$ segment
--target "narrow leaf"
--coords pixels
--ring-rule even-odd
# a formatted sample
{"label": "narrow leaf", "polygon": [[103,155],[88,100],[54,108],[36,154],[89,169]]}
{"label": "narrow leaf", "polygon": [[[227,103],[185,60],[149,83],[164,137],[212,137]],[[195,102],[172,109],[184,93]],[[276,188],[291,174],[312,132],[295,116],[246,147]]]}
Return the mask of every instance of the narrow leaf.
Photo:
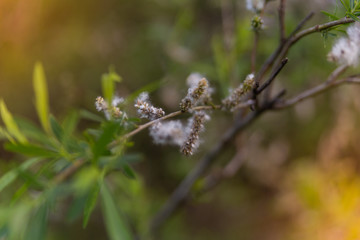
{"label": "narrow leaf", "polygon": [[101,122],[105,119],[103,118],[98,115],[86,110],[81,110],[80,112],[80,116],[85,119],[97,122]]}
{"label": "narrow leaf", "polygon": [[6,106],[4,101],[1,98],[0,103],[0,111],[2,119],[6,126],[8,133],[11,135],[20,142],[22,143],[26,143],[27,141],[26,137],[21,133],[18,127],[11,114],[8,110]]}
{"label": "narrow leaf", "polygon": [[350,10],[343,0],[340,0],[340,1],[344,8],[348,11]]}
{"label": "narrow leaf", "polygon": [[105,100],[109,103],[111,103],[114,94],[115,88],[115,82],[119,82],[121,81],[121,77],[116,73],[113,67],[110,67],[109,69],[109,73],[105,74],[102,75],[102,89]]}
{"label": "narrow leaf", "polygon": [[99,184],[96,184],[91,190],[87,199],[86,202],[84,210],[83,228],[84,228],[88,225],[87,224],[92,212],[94,209],[95,208],[99,192],[100,189]]}
{"label": "narrow leaf", "polygon": [[355,15],[351,13],[348,13],[348,16],[355,20],[355,21],[360,22],[360,18]]}
{"label": "narrow leaf", "polygon": [[131,179],[136,179],[136,176],[134,172],[131,167],[127,164],[126,163],[123,167],[123,171],[125,175],[126,176],[130,178]]}
{"label": "narrow leaf", "polygon": [[30,144],[22,145],[24,144],[18,144],[6,143],[5,145],[5,149],[9,151],[16,152],[24,155],[33,156],[52,157],[53,157],[57,156],[56,152],[46,149],[42,147]]}
{"label": "narrow leaf", "polygon": [[331,20],[337,20],[340,18],[330,13],[325,11],[322,11],[320,12],[328,16],[328,18],[329,16]]}
{"label": "narrow leaf", "polygon": [[36,107],[37,112],[41,123],[45,131],[48,132],[50,128],[49,127],[49,109],[48,90],[45,75],[43,67],[41,63],[39,62],[38,61],[35,65],[33,76],[33,85],[35,93]]}
{"label": "narrow leaf", "polygon": [[70,135],[72,134],[76,127],[78,123],[79,119],[79,114],[75,111],[74,111],[67,115],[67,116],[62,123],[62,127],[64,130],[65,135],[69,136]]}
{"label": "narrow leaf", "polygon": [[25,234],[25,240],[35,240],[33,239],[40,240],[45,239],[46,235],[47,222],[48,214],[48,204],[44,203],[46,204],[44,204],[38,208],[35,214],[29,221],[29,222],[26,233]]}
{"label": "narrow leaf", "polygon": [[28,160],[23,163],[18,167],[4,174],[0,179],[0,192],[6,187],[10,184],[17,178],[19,174],[19,170],[22,171],[26,170],[28,168],[32,165],[40,161],[42,159],[40,158],[33,158]]}
{"label": "narrow leaf", "polygon": [[106,185],[107,184],[103,184],[101,191],[102,207],[102,211],[104,216],[105,224],[108,234],[111,240],[131,240],[132,238],[128,228],[126,225],[124,220],[118,211],[114,201],[110,192]]}
{"label": "narrow leaf", "polygon": [[59,142],[62,142],[63,137],[64,133],[63,129],[62,128],[58,123],[55,118],[51,115],[50,118],[50,123],[51,129],[54,135]]}

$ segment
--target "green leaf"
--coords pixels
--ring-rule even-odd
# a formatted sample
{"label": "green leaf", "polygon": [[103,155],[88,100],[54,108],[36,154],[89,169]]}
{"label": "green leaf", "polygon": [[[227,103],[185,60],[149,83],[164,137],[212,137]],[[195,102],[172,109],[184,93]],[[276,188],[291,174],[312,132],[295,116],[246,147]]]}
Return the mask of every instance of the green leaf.
{"label": "green leaf", "polygon": [[45,189],[46,185],[46,182],[42,181],[40,181],[40,178],[33,173],[29,171],[25,170],[19,170],[18,172],[19,178],[21,178],[24,182],[29,184],[30,187],[40,191]]}
{"label": "green leaf", "polygon": [[344,0],[340,0],[340,1],[344,8],[348,11],[350,11],[350,10],[346,4],[345,4]]}
{"label": "green leaf", "polygon": [[87,199],[86,202],[84,210],[83,228],[85,228],[87,226],[89,218],[90,218],[91,214],[94,209],[96,205],[97,200],[100,189],[100,188],[99,184],[96,184],[91,190]]}
{"label": "green leaf", "polygon": [[70,136],[74,131],[78,123],[79,119],[79,114],[75,111],[74,111],[69,114],[68,114],[62,123],[62,126],[64,130],[65,135]]}
{"label": "green leaf", "polygon": [[125,175],[126,176],[132,179],[136,179],[136,176],[134,172],[131,167],[127,164],[126,163],[123,167],[123,171]]}
{"label": "green leaf", "polygon": [[56,157],[57,155],[57,153],[51,150],[38,146],[30,144],[20,144],[6,143],[5,145],[5,149],[9,151],[16,152],[25,155],[32,156],[51,157]]}
{"label": "green leaf", "polygon": [[86,110],[81,110],[80,112],[80,116],[83,118],[93,121],[97,122],[101,122],[104,121],[104,118],[103,118],[98,115]]}
{"label": "green leaf", "polygon": [[64,132],[62,128],[58,123],[55,118],[51,115],[50,118],[50,123],[51,129],[54,135],[59,142],[62,142],[63,138]]}
{"label": "green leaf", "polygon": [[142,92],[146,92],[150,93],[156,90],[161,87],[161,86],[165,84],[165,82],[164,80],[160,80],[158,81],[152,82],[139,89],[132,93],[126,98],[126,102],[128,103],[132,103]]}
{"label": "green leaf", "polygon": [[34,164],[43,159],[40,158],[33,158],[28,160],[23,163],[18,167],[4,174],[0,179],[0,192],[6,187],[10,184],[18,177],[19,173],[19,171],[23,171],[25,170]]}
{"label": "green leaf", "polygon": [[109,73],[105,74],[102,75],[102,89],[105,100],[109,103],[112,101],[115,89],[115,82],[119,82],[121,81],[121,77],[116,73],[113,67],[109,67]]}
{"label": "green leaf", "polygon": [[320,12],[326,15],[332,20],[337,20],[340,18],[330,13],[325,11],[322,11]]}
{"label": "green leaf", "polygon": [[0,126],[0,139],[8,139],[10,142],[15,143],[15,141],[11,135],[4,129]]}
{"label": "green leaf", "polygon": [[6,106],[4,101],[1,98],[0,103],[0,111],[2,119],[6,126],[8,133],[20,142],[22,143],[26,143],[27,141],[26,137],[21,133],[18,127],[11,114],[8,110]]}
{"label": "green leaf", "polygon": [[348,16],[355,20],[355,21],[360,22],[360,18],[351,13],[348,13]]}
{"label": "green leaf", "polygon": [[111,240],[131,240],[132,238],[129,230],[127,226],[126,225],[125,221],[119,213],[116,206],[111,194],[106,184],[103,184],[102,187],[101,191],[102,207],[102,211],[104,216],[105,224],[108,234]]}
{"label": "green leaf", "polygon": [[42,65],[39,61],[35,65],[33,76],[33,85],[35,93],[36,107],[37,112],[41,123],[45,131],[48,132],[50,128],[49,127],[49,107],[48,92],[46,80],[44,70]]}
{"label": "green leaf", "polygon": [[81,194],[83,195],[76,196],[74,200],[72,202],[67,213],[67,215],[66,217],[68,222],[72,223],[76,220],[82,215],[83,215],[85,205],[88,197],[86,194]]}
{"label": "green leaf", "polygon": [[355,0],[350,0],[350,8],[353,9],[354,9],[355,6],[354,1]]}
{"label": "green leaf", "polygon": [[108,151],[107,145],[113,140],[115,135],[118,131],[120,129],[121,125],[116,122],[105,122],[105,123],[103,126],[103,131],[95,143],[93,150],[94,155],[95,159],[96,159],[104,153]]}
{"label": "green leaf", "polygon": [[22,131],[22,132],[28,139],[32,139],[37,141],[46,145],[50,145],[52,144],[50,140],[43,130],[39,128],[31,122],[29,120],[22,118],[16,117],[14,118],[19,127]]}
{"label": "green leaf", "polygon": [[40,240],[45,239],[46,235],[47,222],[48,214],[48,205],[49,204],[45,203],[39,207],[36,211],[34,217],[30,218],[26,233],[25,234],[25,240],[35,240],[33,239]]}

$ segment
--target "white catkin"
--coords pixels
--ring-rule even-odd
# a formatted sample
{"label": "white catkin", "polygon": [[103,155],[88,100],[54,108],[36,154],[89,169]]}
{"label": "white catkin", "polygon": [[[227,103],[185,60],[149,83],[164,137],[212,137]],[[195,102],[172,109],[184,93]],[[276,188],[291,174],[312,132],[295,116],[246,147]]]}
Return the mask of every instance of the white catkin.
{"label": "white catkin", "polygon": [[153,139],[154,143],[159,144],[168,144],[173,145],[180,146],[185,142],[187,133],[186,135],[187,130],[179,120],[173,120],[171,121],[167,121],[159,122],[154,125],[150,128],[150,135]]}
{"label": "white catkin", "polygon": [[141,93],[135,102],[135,107],[138,108],[138,114],[139,114],[141,118],[145,118],[150,120],[154,120],[159,118],[165,115],[165,112],[161,109],[163,108],[157,108],[151,105],[150,101],[149,100],[149,96],[147,92],[142,92],[144,93]]}
{"label": "white catkin", "polygon": [[328,60],[331,61],[335,62],[341,65],[353,66],[357,66],[359,64],[360,52],[360,24],[356,23],[347,29],[347,31],[348,37],[343,37],[337,40],[328,56]]}
{"label": "white catkin", "polygon": [[192,73],[187,77],[186,82],[189,88],[196,87],[201,79],[205,77],[199,73],[195,72],[193,73]]}
{"label": "white catkin", "polygon": [[187,135],[186,139],[182,145],[181,148],[181,152],[185,155],[192,155],[198,148],[200,144],[199,135],[205,129],[204,124],[205,122],[210,120],[210,117],[203,111],[199,111],[194,114],[193,117],[188,120],[187,128],[186,129]]}

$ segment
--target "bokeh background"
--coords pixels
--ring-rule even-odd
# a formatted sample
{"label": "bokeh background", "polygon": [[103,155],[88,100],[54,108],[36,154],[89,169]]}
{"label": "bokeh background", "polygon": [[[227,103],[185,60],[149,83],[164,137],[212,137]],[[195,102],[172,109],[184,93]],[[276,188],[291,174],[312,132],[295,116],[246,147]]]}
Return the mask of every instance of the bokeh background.
{"label": "bokeh background", "polygon": [[[74,109],[86,109],[95,113],[94,100],[101,92],[100,76],[112,65],[124,80],[117,86],[117,93],[124,97],[149,84],[159,83],[159,87],[151,94],[154,104],[169,112],[176,111],[180,100],[186,93],[186,76],[195,71],[206,76],[215,90],[214,103],[226,95],[229,87],[236,87],[250,71],[250,53],[254,38],[249,24],[253,14],[245,9],[245,0],[81,0],[77,1],[63,0],[0,0],[0,97],[4,99],[13,114],[36,120],[36,112],[33,104],[32,73],[35,62],[40,60],[45,68],[50,92],[51,112],[61,118]],[[360,202],[359,147],[360,88],[355,86],[342,86],[318,97],[306,101],[290,109],[267,114],[238,136],[233,147],[219,158],[206,177],[217,176],[234,156],[240,156],[245,161],[241,169],[231,166],[233,171],[209,191],[196,194],[160,229],[159,239],[267,239],[360,239]],[[140,183],[138,198],[123,203],[124,192],[117,190],[119,203],[143,228],[182,179],[205,153],[209,150],[233,120],[232,114],[214,112],[203,138],[202,148],[191,158],[182,157],[177,148],[154,145],[145,131],[133,139],[135,143],[129,151],[142,153],[142,161],[134,166]],[[339,30],[330,34],[314,34],[301,41],[289,53],[289,63],[277,79],[274,90],[286,88],[288,97],[322,82],[335,67],[325,59]],[[107,239],[100,212],[96,210],[86,230],[81,228],[81,219],[68,220],[60,213],[68,208],[66,201],[52,218],[47,239]],[[333,0],[300,0],[287,2],[286,25],[288,34],[311,10],[317,13],[307,26],[330,20],[319,11],[324,10],[341,15],[341,7]],[[257,68],[276,47],[279,39],[276,13],[279,1],[270,1],[264,16],[265,29],[260,36]],[[14,155],[0,150],[0,175],[21,159]],[[79,133],[92,122],[83,121],[79,128]],[[134,110],[129,106],[128,115],[136,115]],[[196,185],[201,185],[205,178]]]}

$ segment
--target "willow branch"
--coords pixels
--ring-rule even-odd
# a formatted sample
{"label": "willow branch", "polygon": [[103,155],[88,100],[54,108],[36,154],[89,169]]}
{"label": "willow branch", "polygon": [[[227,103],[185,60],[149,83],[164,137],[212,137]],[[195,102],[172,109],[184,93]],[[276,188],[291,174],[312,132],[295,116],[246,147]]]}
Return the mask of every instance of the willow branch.
{"label": "willow branch", "polygon": [[[314,96],[333,87],[346,83],[360,84],[360,75],[356,75],[340,80],[327,81],[320,85],[304,92],[289,100],[283,101],[278,100],[286,93],[282,91],[275,97],[270,102],[266,102],[263,106],[255,111],[250,113],[243,119],[235,123],[223,136],[220,141],[218,141],[214,148],[203,158],[200,161],[185,178],[175,190],[165,204],[160,210],[151,223],[151,231],[154,233],[158,228],[161,225],[166,221],[187,197],[193,185],[196,181],[210,166],[221,153],[227,149],[238,132],[246,127],[254,121],[255,119],[268,110],[277,110],[292,106],[297,103],[303,100]],[[340,67],[332,73],[328,79],[335,77],[337,77],[334,72],[340,73],[343,72],[338,70],[343,68]]]}
{"label": "willow branch", "polygon": [[185,178],[175,190],[165,204],[155,216],[151,223],[150,230],[154,234],[160,225],[161,226],[172,214],[187,197],[193,185],[198,178],[207,170],[220,154],[228,148],[233,140],[240,131],[245,128],[249,125],[263,113],[267,110],[272,108],[272,107],[283,95],[285,91],[282,91],[270,101],[265,104],[258,109],[248,114],[242,119],[240,121],[236,121],[225,133],[212,149],[212,150],[205,155],[197,164]]}
{"label": "willow branch", "polygon": [[277,109],[281,109],[293,106],[294,105],[301,102],[306,99],[311,98],[327,90],[343,84],[360,84],[360,77],[358,76],[356,77],[350,77],[339,80],[337,80],[329,82],[325,82],[315,87],[305,91],[290,99],[286,100],[282,102],[279,102],[272,108]]}
{"label": "willow branch", "polygon": [[278,67],[274,71],[268,79],[256,90],[256,94],[259,94],[268,87],[280,72],[287,63],[288,62],[288,58],[284,58],[286,59],[283,59]]}
{"label": "willow branch", "polygon": [[297,26],[285,41],[281,42],[278,47],[266,60],[263,64],[258,73],[256,77],[256,78],[258,82],[262,79],[265,74],[272,66],[276,60],[279,56],[282,51],[282,50],[294,35],[304,26],[306,22],[310,20],[314,14],[312,11],[311,13],[304,18]]}
{"label": "willow branch", "polygon": [[337,26],[350,23],[354,23],[352,22],[356,21],[350,18],[342,18],[342,19],[330,22],[324,24],[316,25],[314,26],[299,32],[290,38],[288,40],[281,51],[279,55],[280,59],[285,57],[287,55],[290,48],[301,39],[313,33],[315,33],[323,31],[331,28]]}

